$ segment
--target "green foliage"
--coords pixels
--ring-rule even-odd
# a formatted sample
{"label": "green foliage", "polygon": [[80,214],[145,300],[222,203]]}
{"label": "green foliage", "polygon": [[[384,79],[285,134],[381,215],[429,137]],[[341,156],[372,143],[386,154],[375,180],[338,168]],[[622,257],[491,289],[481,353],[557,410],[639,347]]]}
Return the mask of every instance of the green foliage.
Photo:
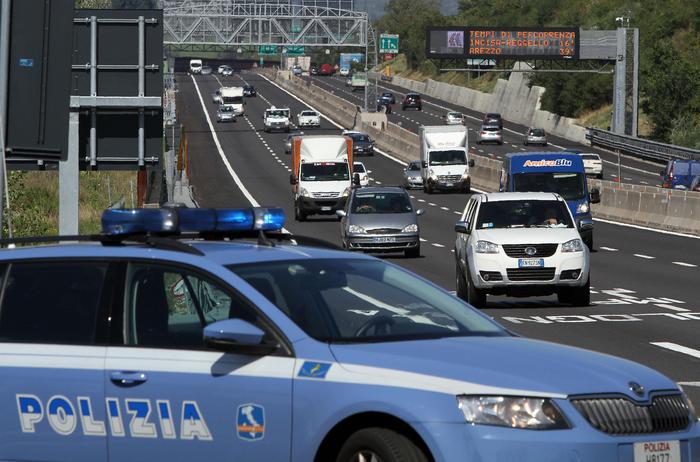
{"label": "green foliage", "polygon": [[686,113],[674,120],[673,126],[670,135],[670,142],[673,144],[685,146],[695,149],[700,149],[700,121],[697,116]]}
{"label": "green foliage", "polygon": [[578,117],[585,111],[612,103],[613,76],[608,74],[571,74],[547,73],[545,74],[534,74],[530,81],[531,85],[543,86],[546,90],[541,100],[542,109],[568,117]]}

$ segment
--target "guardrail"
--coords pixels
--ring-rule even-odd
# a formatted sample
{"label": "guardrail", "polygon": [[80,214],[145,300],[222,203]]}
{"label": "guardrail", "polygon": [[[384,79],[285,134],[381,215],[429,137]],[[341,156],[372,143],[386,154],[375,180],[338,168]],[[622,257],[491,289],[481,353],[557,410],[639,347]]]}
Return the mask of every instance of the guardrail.
{"label": "guardrail", "polygon": [[630,136],[617,134],[604,130],[589,127],[586,137],[591,143],[592,146],[598,146],[613,150],[618,150],[623,153],[630,155],[660,162],[665,162],[669,160],[678,158],[683,159],[700,160],[700,151],[688,148]]}

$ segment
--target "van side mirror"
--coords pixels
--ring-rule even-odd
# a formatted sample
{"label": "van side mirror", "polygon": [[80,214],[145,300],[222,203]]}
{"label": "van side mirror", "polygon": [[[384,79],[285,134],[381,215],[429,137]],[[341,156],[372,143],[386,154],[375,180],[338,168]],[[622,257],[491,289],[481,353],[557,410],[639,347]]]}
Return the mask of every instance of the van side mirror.
{"label": "van side mirror", "polygon": [[337,217],[342,218],[347,216],[347,213],[343,210],[336,210],[335,214],[336,214]]}
{"label": "van side mirror", "polygon": [[457,221],[455,225],[455,231],[458,233],[466,234],[470,234],[470,226],[469,222],[463,221]]}
{"label": "van side mirror", "polygon": [[422,161],[421,166],[422,164],[422,168],[428,168],[428,163],[426,161]]}
{"label": "van side mirror", "polygon": [[470,159],[468,162],[468,166],[470,167],[474,167],[475,166],[475,162],[474,159]]}
{"label": "van side mirror", "polygon": [[595,204],[600,203],[601,200],[600,195],[600,190],[597,188],[592,188],[590,192],[589,197],[590,202]]}
{"label": "van side mirror", "polygon": [[295,185],[299,182],[298,181],[294,174],[290,174],[290,183],[291,185]]}

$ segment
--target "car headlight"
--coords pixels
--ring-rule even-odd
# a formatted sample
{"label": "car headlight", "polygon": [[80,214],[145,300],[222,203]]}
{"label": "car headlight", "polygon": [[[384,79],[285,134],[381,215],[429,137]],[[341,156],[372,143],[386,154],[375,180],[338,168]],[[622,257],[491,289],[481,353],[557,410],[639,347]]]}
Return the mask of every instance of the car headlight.
{"label": "car headlight", "polygon": [[466,170],[465,170],[462,176],[463,179],[465,179],[469,178],[469,172]]}
{"label": "car headlight", "polygon": [[463,414],[467,423],[499,426],[522,429],[548,430],[570,428],[561,412],[551,400],[546,398],[513,397],[505,396],[458,396],[459,407]]}
{"label": "car headlight", "polygon": [[347,197],[348,196],[350,192],[350,188],[349,187],[345,189],[342,194],[343,197]]}
{"label": "car headlight", "polygon": [[494,254],[500,252],[497,244],[488,241],[478,240],[474,248],[476,253],[485,253]]}
{"label": "car headlight", "polygon": [[579,239],[571,239],[573,240],[568,241],[563,244],[562,245],[562,252],[582,252],[584,249],[583,242]]}
{"label": "car headlight", "polygon": [[348,233],[353,234],[362,234],[366,233],[365,229],[363,227],[356,225],[349,225],[348,229]]}
{"label": "car headlight", "polygon": [[418,225],[416,224],[410,224],[403,228],[402,232],[405,233],[417,233],[418,231]]}
{"label": "car headlight", "polygon": [[299,188],[299,195],[302,196],[307,197],[311,197],[311,196],[308,191],[304,188]]}
{"label": "car headlight", "polygon": [[682,394],[683,397],[688,406],[691,416],[691,420],[696,420],[700,421],[700,416],[697,415],[696,409],[693,403],[684,391],[682,386],[679,386],[681,390]]}
{"label": "car headlight", "polygon": [[587,202],[583,202],[583,203],[578,204],[577,209],[577,214],[585,214],[589,212],[590,208]]}

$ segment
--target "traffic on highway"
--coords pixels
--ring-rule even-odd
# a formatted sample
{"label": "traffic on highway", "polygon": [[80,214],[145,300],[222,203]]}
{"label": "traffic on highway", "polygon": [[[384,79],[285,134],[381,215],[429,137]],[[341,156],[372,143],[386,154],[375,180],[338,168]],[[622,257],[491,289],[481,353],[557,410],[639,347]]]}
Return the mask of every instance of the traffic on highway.
{"label": "traffic on highway", "polygon": [[[100,210],[99,232],[0,238],[0,461],[60,462],[213,460],[319,462],[700,462],[700,275],[700,236],[692,231],[694,190],[700,191],[700,159],[671,159],[666,164],[577,142],[546,123],[516,124],[502,106],[481,112],[395,79],[386,68],[363,66],[368,54],[318,52],[311,60],[297,43],[312,27],[299,18],[339,9],[286,1],[235,2],[165,6],[185,18],[219,7],[211,17],[185,34],[203,42],[166,52],[167,80],[162,98],[145,95],[148,72],[158,72],[144,30],[162,21],[167,38],[183,33],[162,17],[134,19],[74,19],[74,25],[91,24],[93,61],[99,29],[125,23],[138,28],[139,64],[73,64],[73,71],[91,73],[92,96],[70,96],[70,148],[77,157],[58,161],[60,193],[64,198],[68,162],[88,171],[103,168],[106,157],[97,155],[108,113],[129,115],[141,150],[133,165],[116,167],[138,171],[135,199],[112,201]],[[501,43],[490,28],[439,27],[434,36],[446,43],[435,55],[460,48],[479,55],[491,50],[532,46],[579,59],[578,28],[508,29],[509,42]],[[105,96],[96,71],[137,71],[139,97]],[[226,28],[231,43],[263,32],[262,20],[273,44],[258,43],[255,59],[242,58],[249,50],[210,47]],[[145,130],[149,108],[163,121],[162,158],[148,159]],[[346,40],[370,26],[366,14],[343,35],[321,21],[314,26],[315,39]],[[388,62],[398,51],[398,34],[381,34],[379,47]],[[639,199],[650,196],[674,209],[655,227],[658,211]],[[274,29],[288,27],[300,35],[278,50]],[[144,191],[155,182],[166,188],[157,200],[147,203]],[[353,4],[336,26],[353,21]],[[648,220],[615,219],[625,212]],[[33,58],[21,58],[21,67],[33,68]],[[5,52],[0,26],[0,66]],[[465,39],[484,42],[468,49]]]}

